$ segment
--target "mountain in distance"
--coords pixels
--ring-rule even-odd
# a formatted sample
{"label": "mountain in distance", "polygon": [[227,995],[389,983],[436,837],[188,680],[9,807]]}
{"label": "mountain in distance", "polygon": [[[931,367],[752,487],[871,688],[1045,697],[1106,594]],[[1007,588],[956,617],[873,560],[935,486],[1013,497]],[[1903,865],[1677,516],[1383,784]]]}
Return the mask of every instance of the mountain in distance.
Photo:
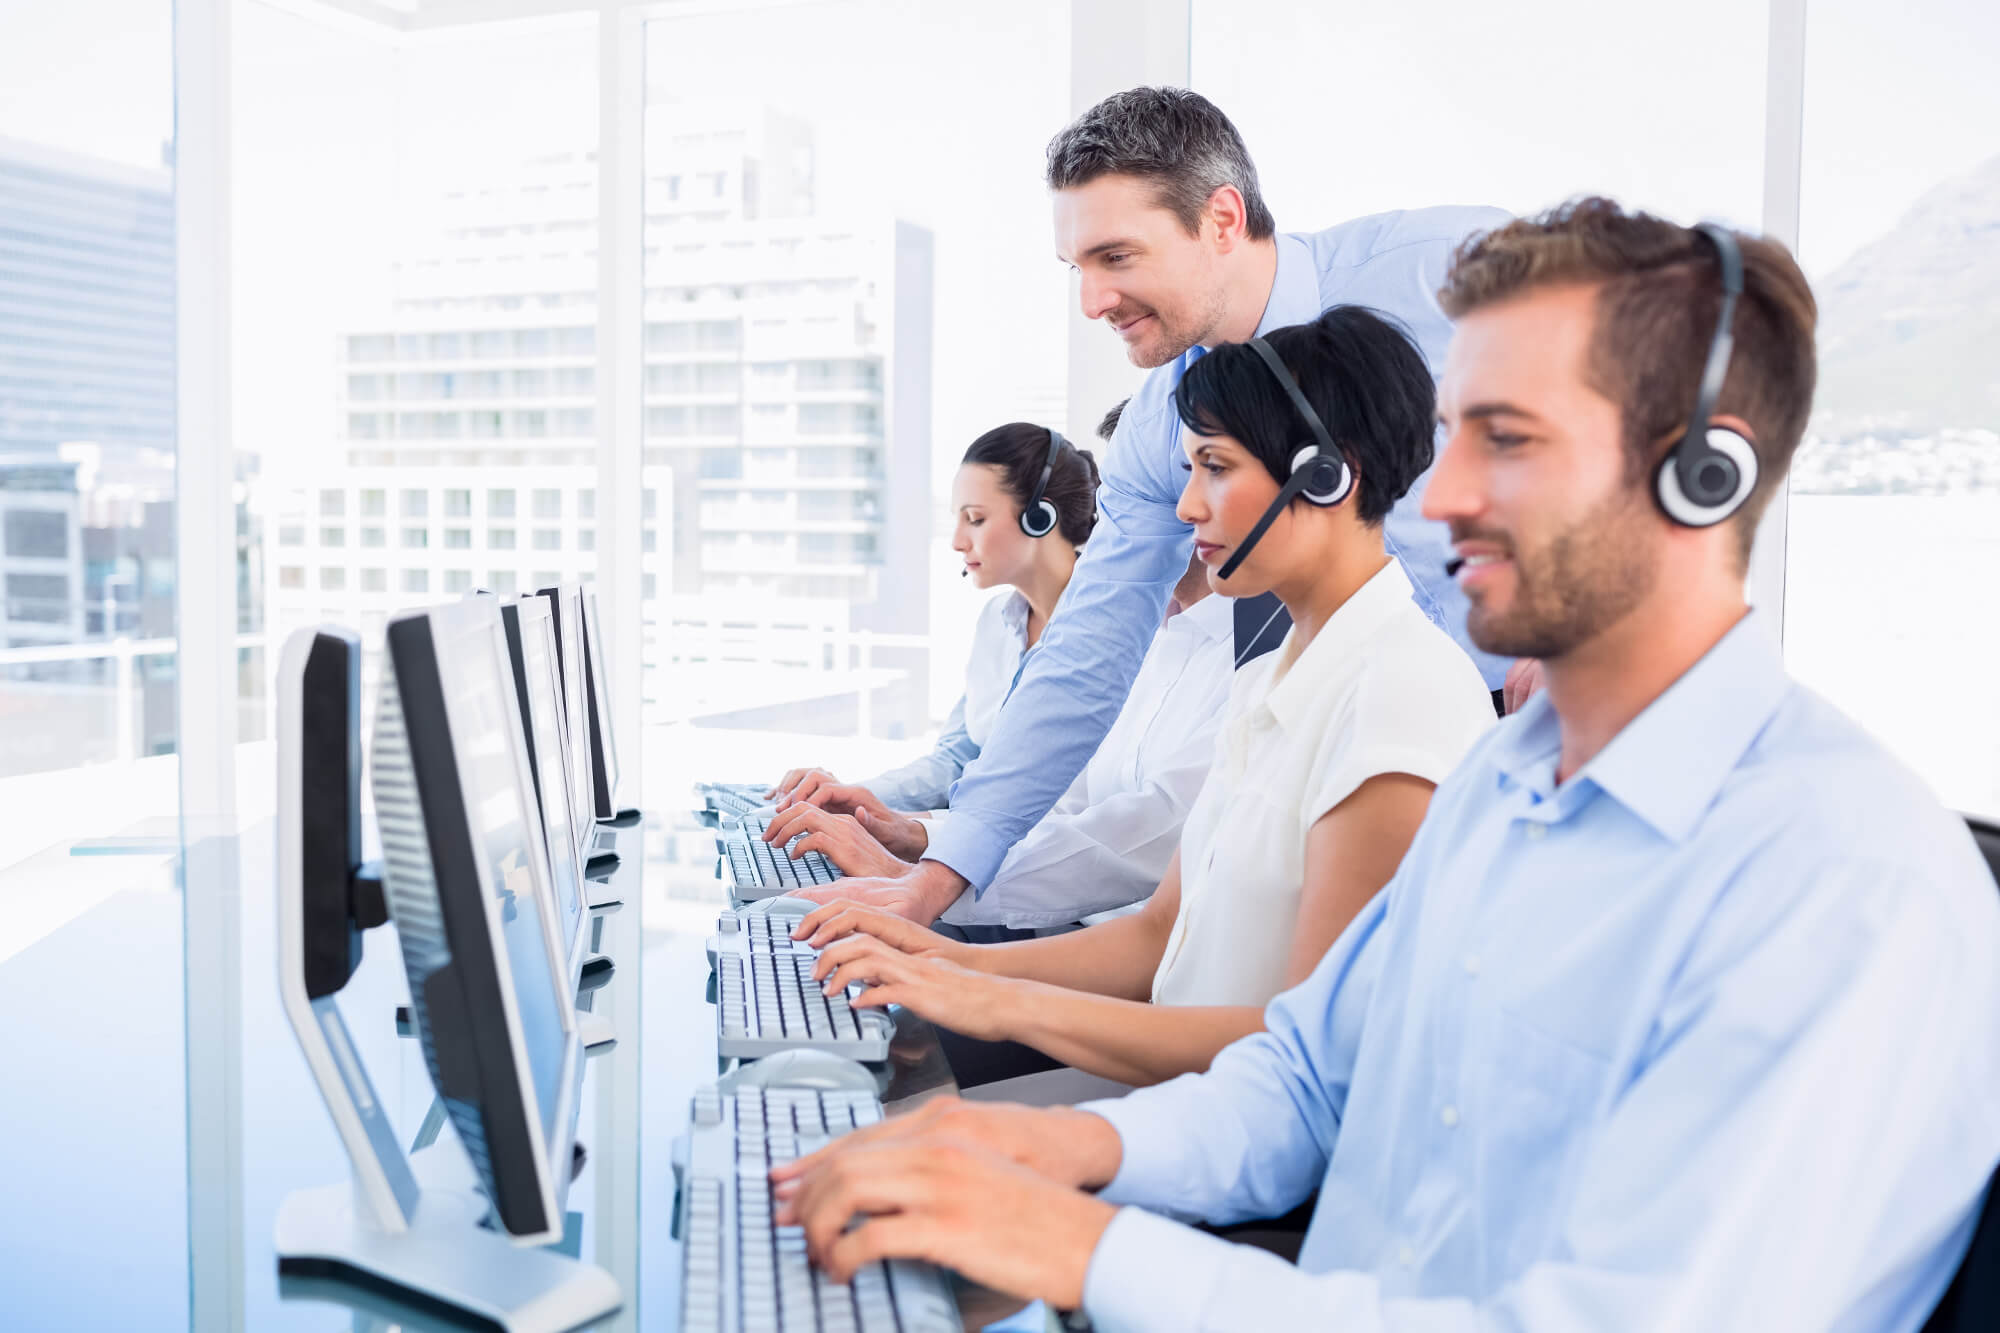
{"label": "mountain in distance", "polygon": [[1933,433],[2000,430],[2000,155],[1966,175],[1944,182],[1923,195],[1890,230],[1862,248],[1814,286],[1820,304],[1819,375],[1814,434],[1835,439],[1866,433],[1906,437]]}

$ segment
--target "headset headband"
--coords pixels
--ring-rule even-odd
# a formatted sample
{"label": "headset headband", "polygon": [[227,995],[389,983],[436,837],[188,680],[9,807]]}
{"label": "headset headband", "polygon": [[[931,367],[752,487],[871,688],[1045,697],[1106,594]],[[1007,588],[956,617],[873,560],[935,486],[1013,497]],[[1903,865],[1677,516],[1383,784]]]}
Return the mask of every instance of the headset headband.
{"label": "headset headband", "polygon": [[1707,222],[1694,229],[1696,233],[1707,238],[1716,250],[1721,271],[1722,293],[1718,320],[1701,377],[1695,404],[1683,442],[1689,447],[1676,449],[1675,467],[1684,491],[1691,495],[1699,492],[1696,472],[1706,452],[1703,446],[1710,418],[1723,387],[1733,347],[1733,313],[1743,289],[1743,262],[1735,238],[1726,228]]}

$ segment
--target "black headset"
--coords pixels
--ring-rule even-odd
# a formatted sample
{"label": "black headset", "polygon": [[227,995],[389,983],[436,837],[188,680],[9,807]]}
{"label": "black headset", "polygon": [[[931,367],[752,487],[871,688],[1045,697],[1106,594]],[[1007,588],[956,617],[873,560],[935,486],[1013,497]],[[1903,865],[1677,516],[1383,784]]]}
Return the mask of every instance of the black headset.
{"label": "black headset", "polygon": [[1733,313],[1743,289],[1743,261],[1735,238],[1725,227],[1704,223],[1693,230],[1715,246],[1721,271],[1722,293],[1719,316],[1702,373],[1696,401],[1687,429],[1667,454],[1654,478],[1654,491],[1659,506],[1672,521],[1686,527],[1701,528],[1716,525],[1736,513],[1752,494],[1759,476],[1758,459],[1751,443],[1736,431],[1709,424],[1723,384],[1733,348]]}
{"label": "black headset", "polygon": [[1265,512],[1218,573],[1219,580],[1230,577],[1293,499],[1302,498],[1315,506],[1332,507],[1344,501],[1353,490],[1354,474],[1321,419],[1279,357],[1262,338],[1252,338],[1247,344],[1271,371],[1316,441],[1296,450],[1291,461],[1290,474]]}
{"label": "black headset", "polygon": [[1044,498],[1044,493],[1051,478],[1058,454],[1063,448],[1071,447],[1065,437],[1051,428],[1048,432],[1049,440],[1047,457],[1038,482],[1020,513],[1019,522],[1022,531],[1031,538],[1045,537],[1058,527],[1059,517],[1055,504]]}

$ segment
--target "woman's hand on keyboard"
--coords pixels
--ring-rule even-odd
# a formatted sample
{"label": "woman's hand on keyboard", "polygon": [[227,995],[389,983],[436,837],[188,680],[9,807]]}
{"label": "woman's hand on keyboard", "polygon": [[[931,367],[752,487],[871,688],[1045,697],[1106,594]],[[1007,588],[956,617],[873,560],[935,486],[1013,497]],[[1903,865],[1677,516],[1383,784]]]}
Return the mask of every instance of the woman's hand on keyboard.
{"label": "woman's hand on keyboard", "polygon": [[951,939],[903,917],[866,904],[845,900],[830,902],[802,918],[793,931],[793,938],[819,949],[856,934],[871,936],[901,951],[912,955],[940,957],[969,968],[975,966],[979,947]]}
{"label": "woman's hand on keyboard", "polygon": [[[835,814],[811,805],[797,804],[771,818],[763,837],[781,849],[789,845],[794,860],[814,850],[822,854],[842,872],[851,876],[895,876],[910,868],[911,863],[894,856],[851,815]],[[790,843],[793,837],[800,837],[796,844]]]}
{"label": "woman's hand on keyboard", "polygon": [[856,934],[825,947],[814,966],[814,979],[822,981],[829,997],[856,983],[867,987],[849,1002],[857,1010],[898,1004],[930,1021],[973,1039],[995,1041],[1016,1038],[1013,1020],[1023,1010],[1023,991],[1037,984],[977,971],[937,955],[906,952],[869,934]]}
{"label": "woman's hand on keyboard", "polygon": [[829,771],[819,767],[802,767],[789,770],[781,778],[765,795],[765,799],[778,802],[781,806],[791,799],[801,785],[809,784],[813,787],[823,784],[833,785],[838,783],[838,779]]}

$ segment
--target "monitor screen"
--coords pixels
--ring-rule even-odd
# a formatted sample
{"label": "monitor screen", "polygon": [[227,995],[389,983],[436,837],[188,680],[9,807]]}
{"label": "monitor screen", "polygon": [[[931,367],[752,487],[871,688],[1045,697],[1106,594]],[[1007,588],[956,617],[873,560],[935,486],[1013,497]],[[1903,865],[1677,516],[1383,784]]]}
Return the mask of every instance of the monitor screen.
{"label": "monitor screen", "polygon": [[540,895],[546,892],[547,863],[536,825],[525,754],[516,741],[521,732],[496,608],[438,647],[439,676],[448,709],[461,789],[477,855],[497,912],[544,1136],[552,1151],[563,1138],[561,1118],[571,998],[554,976]]}
{"label": "monitor screen", "polygon": [[582,891],[582,846],[574,816],[568,770],[573,761],[567,749],[567,737],[557,677],[552,619],[546,614],[523,617],[521,645],[532,725],[530,739],[535,754],[546,842],[549,850],[563,946],[561,957],[572,961],[585,907]]}
{"label": "monitor screen", "polygon": [[583,627],[581,601],[577,585],[566,584],[559,590],[557,628],[560,637],[559,660],[571,757],[573,815],[578,829],[587,837],[596,819],[583,662]]}
{"label": "monitor screen", "polygon": [[600,818],[610,818],[616,814],[616,794],[619,772],[611,714],[612,694],[607,676],[598,599],[594,588],[586,588],[582,593],[584,614],[583,625],[587,655],[587,681],[591,694],[589,705],[597,725],[603,771],[599,776],[597,813]]}

